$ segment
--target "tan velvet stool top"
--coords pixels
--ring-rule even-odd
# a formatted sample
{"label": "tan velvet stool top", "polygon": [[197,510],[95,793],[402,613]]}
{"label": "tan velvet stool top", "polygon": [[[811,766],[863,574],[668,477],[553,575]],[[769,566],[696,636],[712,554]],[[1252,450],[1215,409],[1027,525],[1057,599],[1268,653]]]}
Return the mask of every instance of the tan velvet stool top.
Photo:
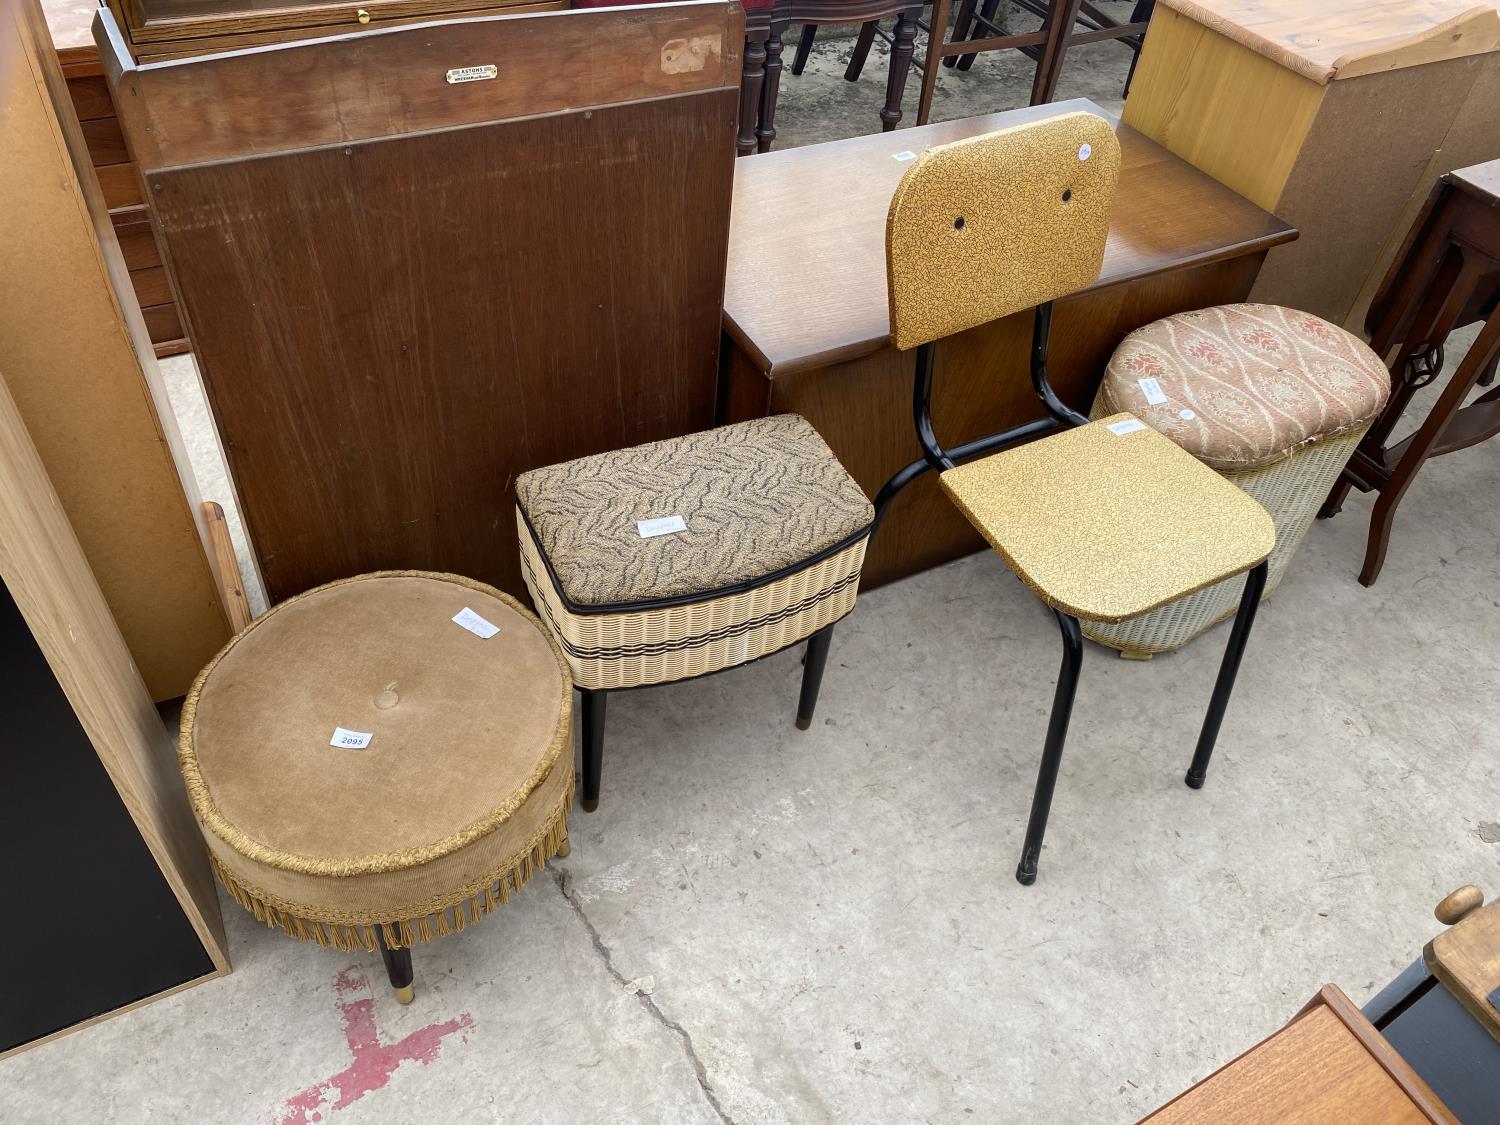
{"label": "tan velvet stool top", "polygon": [[[383,572],[326,585],[279,604],[236,636],[200,675],[183,707],[181,768],[216,871],[234,898],[268,924],[298,938],[345,949],[408,946],[464,928],[505,900],[554,854],[566,854],[566,817],[573,786],[570,676],[552,635],[511,596],[463,577],[414,572]],[[453,620],[468,610],[478,633]]]}

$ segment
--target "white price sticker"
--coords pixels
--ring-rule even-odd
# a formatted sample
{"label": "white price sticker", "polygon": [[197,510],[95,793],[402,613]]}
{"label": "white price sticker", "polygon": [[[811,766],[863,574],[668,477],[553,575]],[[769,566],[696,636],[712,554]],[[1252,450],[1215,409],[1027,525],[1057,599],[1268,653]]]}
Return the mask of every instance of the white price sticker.
{"label": "white price sticker", "polygon": [[916,158],[916,153],[908,150],[905,150],[897,153],[892,154],[892,158],[898,162],[904,162],[912,160]]}
{"label": "white price sticker", "polygon": [[500,632],[499,627],[490,622],[467,606],[450,620],[482,639],[488,639]]}
{"label": "white price sticker", "polygon": [[373,737],[373,732],[356,732],[337,726],[330,741],[330,746],[351,749],[364,749],[368,747]]}
{"label": "white price sticker", "polygon": [[1123,436],[1138,431],[1146,429],[1145,423],[1137,419],[1131,418],[1108,424],[1107,429],[1117,436]]}
{"label": "white price sticker", "polygon": [[1159,405],[1167,402],[1167,397],[1162,390],[1157,379],[1149,377],[1145,377],[1138,380],[1138,384],[1144,395],[1148,405]]}
{"label": "white price sticker", "polygon": [[638,533],[642,539],[646,539],[681,532],[687,530],[685,522],[680,515],[669,516],[637,521]]}

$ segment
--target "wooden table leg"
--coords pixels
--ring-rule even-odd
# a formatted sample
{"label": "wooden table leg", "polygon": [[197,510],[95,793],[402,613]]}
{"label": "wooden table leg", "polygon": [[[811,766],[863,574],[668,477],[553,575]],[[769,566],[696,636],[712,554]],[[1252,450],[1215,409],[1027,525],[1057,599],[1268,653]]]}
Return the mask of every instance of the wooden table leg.
{"label": "wooden table leg", "polygon": [[912,60],[917,29],[917,21],[923,9],[919,6],[899,12],[892,37],[892,50],[889,62],[886,104],[880,112],[883,131],[889,132],[896,128],[902,117],[902,102]]}
{"label": "wooden table leg", "polygon": [[744,50],[739,113],[739,127],[736,141],[737,155],[742,156],[756,152],[756,134],[760,116],[762,92],[765,78],[766,41],[770,33],[769,26],[747,26]]}
{"label": "wooden table leg", "polygon": [[929,120],[942,49],[947,33],[947,28],[953,0],[934,0],[927,49],[923,67],[917,121],[918,126],[927,124]]}
{"label": "wooden table leg", "polygon": [[1063,61],[1076,19],[1081,0],[1051,0],[1047,25],[1048,37],[1044,44],[1034,79],[1030,105],[1048,104],[1055,95]]}
{"label": "wooden table leg", "polygon": [[1365,558],[1359,580],[1366,587],[1373,585],[1383,566],[1396,510],[1409,486],[1453,419],[1463,407],[1466,397],[1493,358],[1500,353],[1500,314],[1494,314],[1489,319],[1435,405],[1402,453],[1387,484],[1382,488],[1372,514]]}
{"label": "wooden table leg", "polygon": [[781,34],[786,24],[772,24],[766,42],[765,76],[761,97],[760,119],[756,134],[758,152],[764,153],[770,150],[776,136],[775,121],[776,104],[779,93],[779,81],[783,65],[782,60],[783,43]]}

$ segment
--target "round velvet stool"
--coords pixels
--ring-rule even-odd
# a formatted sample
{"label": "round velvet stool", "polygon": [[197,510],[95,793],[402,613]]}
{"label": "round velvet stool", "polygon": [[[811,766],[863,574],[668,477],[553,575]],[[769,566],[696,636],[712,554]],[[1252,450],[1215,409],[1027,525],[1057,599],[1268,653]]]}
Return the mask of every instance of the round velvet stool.
{"label": "round velvet stool", "polygon": [[501,591],[459,576],[385,571],[333,583],[282,602],[237,634],[200,674],[184,704],[180,750],[181,769],[216,872],[233,898],[262,921],[292,937],[345,950],[380,950],[401,1003],[412,999],[411,946],[463,930],[503,903],[553,856],[568,854],[566,817],[573,788],[570,676],[556,643],[534,616]]}
{"label": "round velvet stool", "polygon": [[[1273,305],[1238,304],[1180,313],[1149,324],[1126,337],[1109,362],[1091,413],[1095,419],[1128,410],[1255,498],[1272,516],[1277,528],[1263,598],[1276,589],[1330,489],[1390,394],[1389,373],[1379,357],[1356,336],[1313,315]],[[1115,624],[1084,624],[1084,634],[1135,659],[1177,649],[1237,609],[1245,578],[1237,576],[1138,617]]]}

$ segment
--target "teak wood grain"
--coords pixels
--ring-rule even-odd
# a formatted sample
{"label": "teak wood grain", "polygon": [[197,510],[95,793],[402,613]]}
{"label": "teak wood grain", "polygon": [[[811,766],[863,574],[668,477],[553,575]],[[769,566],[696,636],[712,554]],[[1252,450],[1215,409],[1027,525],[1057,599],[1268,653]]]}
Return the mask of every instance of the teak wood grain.
{"label": "teak wood grain", "polygon": [[[151,205],[269,598],[274,602],[324,581],[385,567],[458,571],[522,595],[514,527],[512,481],[524,469],[705,428],[712,425],[739,77],[713,49],[743,39],[739,9],[717,2],[650,9],[591,11],[417,27],[135,68],[117,57],[125,133],[145,169]],[[217,96],[229,97],[243,126],[217,135],[184,124]],[[450,86],[442,78],[447,67],[496,61],[505,79]],[[353,68],[331,76],[324,63]]]}
{"label": "teak wood grain", "polygon": [[[264,33],[289,38],[309,38],[329,34],[331,28],[351,32],[406,20],[431,19],[451,15],[466,17],[496,10],[536,10],[538,6],[521,0],[362,0],[330,3],[325,0],[307,2],[227,3],[222,0],[111,0],[110,4],[142,57],[161,44],[181,49],[206,38],[237,39],[239,47],[247,45],[246,37]],[[549,11],[566,6],[562,1],[545,5]]]}
{"label": "teak wood grain", "polygon": [[[1115,120],[1092,102],[1075,100],[758,156],[737,165],[725,309],[727,331],[761,368],[775,376],[849,360],[886,346],[889,329],[883,235],[890,198],[909,163],[895,156],[1064,112],[1084,110]],[[1257,252],[1296,237],[1293,229],[1129,128],[1120,125],[1122,168],[1103,268],[1094,290],[1176,269]]]}
{"label": "teak wood grain", "polygon": [[1327,985],[1297,1017],[1280,1031],[1144,1119],[1149,1125],[1323,1125],[1330,1122],[1379,1122],[1383,1125],[1456,1125],[1456,1121],[1418,1075],[1381,1036],[1337,986]]}
{"label": "teak wood grain", "polygon": [[[171,26],[166,32],[178,38],[136,38],[131,45],[138,61],[143,63],[186,58],[206,54],[227,52],[251,47],[351,34],[364,29],[348,9],[324,8],[324,15],[344,16],[335,23],[316,23],[231,30],[220,34],[199,34],[204,28],[188,26]],[[568,6],[567,0],[506,3],[502,1],[493,6],[467,8],[455,14],[471,17],[565,10]],[[431,22],[449,15],[446,3],[424,0],[408,14],[373,19],[369,27],[391,27]],[[280,9],[299,14],[307,9]]]}
{"label": "teak wood grain", "polygon": [[[102,8],[96,17],[95,34],[131,151],[144,173],[185,165],[331,145],[730,88],[738,90],[744,19],[736,4],[697,0],[647,8],[617,8],[450,20],[135,66],[110,11]],[[501,78],[450,85],[444,77],[454,67],[496,65]]]}

